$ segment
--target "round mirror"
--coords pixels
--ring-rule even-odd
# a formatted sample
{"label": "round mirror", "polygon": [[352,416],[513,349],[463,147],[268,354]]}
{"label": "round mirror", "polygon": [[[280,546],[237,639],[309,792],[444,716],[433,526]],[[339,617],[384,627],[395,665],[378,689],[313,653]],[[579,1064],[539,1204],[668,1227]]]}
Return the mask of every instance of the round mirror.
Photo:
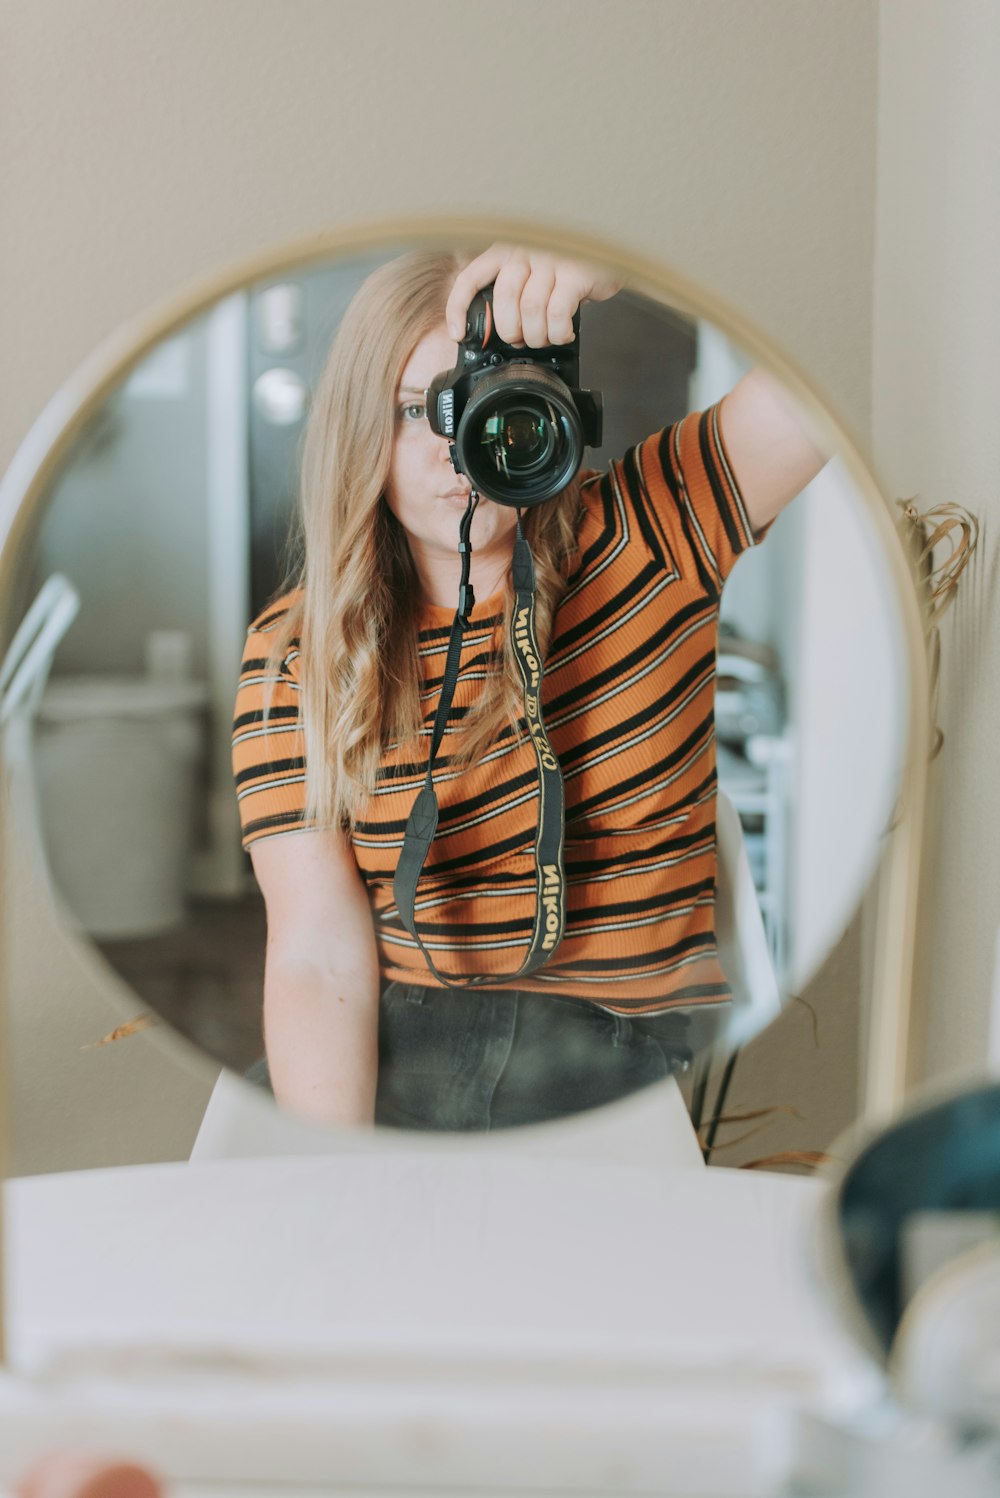
{"label": "round mirror", "polygon": [[[398,297],[400,257],[477,256],[495,226],[464,225],[356,235],[285,252],[205,288],[99,351],[30,435],[6,482],[4,749],[17,814],[8,823],[7,867],[35,872],[32,920],[9,922],[14,1001],[50,942],[70,943],[141,1002],[118,1039],[158,1017],[232,1070],[264,1082],[265,885],[273,944],[307,987],[342,937],[346,965],[315,1003],[351,1010],[359,983],[380,993],[380,1120],[401,1126],[472,1129],[564,1115],[673,1074],[702,1119],[707,1059],[730,1056],[808,990],[851,926],[907,799],[920,670],[920,627],[887,507],[851,444],[805,385],[756,335],[668,274],[603,247],[536,233],[524,242],[594,264],[622,289],[581,305],[578,386],[604,399],[560,528],[524,513],[539,575],[543,715],[562,781],[562,938],[533,971],[518,968],[547,888],[534,850],[542,781],[528,716],[500,712],[492,735],[462,747],[462,725],[491,674],[508,670],[506,619],[517,600],[498,571],[461,632],[459,686],[434,776],[442,817],[415,895],[416,940],[400,914],[393,880],[409,809],[423,782],[458,596],[459,532],[468,483],[446,463],[448,436],[428,432],[425,387],[468,348],[438,328],[387,352],[375,343],[330,356],[342,320],[376,271]],[[301,699],[320,690],[303,659],[302,638],[349,640],[379,584],[401,605],[357,644],[378,657],[347,671],[326,660],[356,734],[369,734],[377,766],[344,831],[310,822]],[[368,421],[380,521],[357,531],[358,564],[346,595],[343,528],[356,520],[339,498],[323,561],[313,538],[304,576],[297,500],[342,452],[327,435],[352,402],[356,432]],[[758,364],[767,371],[774,439],[758,479],[727,398]],[[419,454],[399,481],[392,463],[416,442],[434,445],[434,484],[456,551],[444,573],[427,568]],[[282,1034],[279,1096],[298,1065],[315,1093],[326,1016]],[[744,490],[774,494],[797,469],[781,439],[816,450],[815,471],[757,525]],[[392,361],[403,364],[386,447],[384,415],[363,410],[366,360],[373,392]],[[472,530],[473,564],[496,553],[489,495]],[[366,924],[351,890],[361,890],[373,920],[362,978],[352,940]],[[599,1055],[597,1082],[573,1060],[581,1027]],[[365,711],[380,676],[385,700],[410,702],[400,718]],[[473,1088],[488,1099],[469,1113],[439,1100]],[[349,482],[359,506],[372,484],[355,459]],[[336,849],[347,850],[355,885],[337,884]],[[390,729],[410,713],[418,736],[396,743]],[[538,1061],[512,1077],[511,1047]],[[397,1063],[412,1080],[388,1096]],[[500,527],[511,552],[516,511]],[[267,1050],[281,1028],[272,1003]]]}

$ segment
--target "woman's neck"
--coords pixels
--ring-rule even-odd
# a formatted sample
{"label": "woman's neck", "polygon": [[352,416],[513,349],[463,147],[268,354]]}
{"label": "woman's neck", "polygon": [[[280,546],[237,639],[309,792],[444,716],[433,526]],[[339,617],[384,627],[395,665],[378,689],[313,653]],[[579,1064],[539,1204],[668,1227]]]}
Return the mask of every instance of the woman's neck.
{"label": "woman's neck", "polygon": [[[454,609],[457,605],[462,569],[456,543],[456,553],[452,556],[425,553],[411,544],[411,549],[424,600],[432,605]],[[470,582],[477,600],[481,602],[504,589],[511,565],[513,553],[513,537],[506,539],[504,544],[479,552],[473,547],[470,560]]]}

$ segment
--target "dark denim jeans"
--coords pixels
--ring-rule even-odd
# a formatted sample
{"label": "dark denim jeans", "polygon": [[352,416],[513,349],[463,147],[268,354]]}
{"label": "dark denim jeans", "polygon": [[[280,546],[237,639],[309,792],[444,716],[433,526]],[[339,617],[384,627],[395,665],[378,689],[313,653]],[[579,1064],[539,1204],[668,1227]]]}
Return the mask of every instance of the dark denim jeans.
{"label": "dark denim jeans", "polygon": [[[639,1021],[610,1013],[587,1001],[565,996],[490,989],[456,990],[392,982],[383,987],[380,1008],[376,1123],[398,1128],[457,1131],[482,1131],[550,1120],[612,1102],[689,1066],[691,1055],[686,1043],[687,1016],[678,1011]],[[269,1087],[266,1062],[258,1062],[247,1074],[249,1080]]]}

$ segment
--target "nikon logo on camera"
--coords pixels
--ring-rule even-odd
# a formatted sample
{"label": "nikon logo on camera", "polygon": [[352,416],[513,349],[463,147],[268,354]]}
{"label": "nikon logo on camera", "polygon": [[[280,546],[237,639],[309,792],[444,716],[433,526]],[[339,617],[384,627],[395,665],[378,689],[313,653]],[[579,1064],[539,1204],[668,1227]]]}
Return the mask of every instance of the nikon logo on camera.
{"label": "nikon logo on camera", "polygon": [[454,436],[454,390],[446,389],[439,395],[439,413],[442,435],[449,436]]}

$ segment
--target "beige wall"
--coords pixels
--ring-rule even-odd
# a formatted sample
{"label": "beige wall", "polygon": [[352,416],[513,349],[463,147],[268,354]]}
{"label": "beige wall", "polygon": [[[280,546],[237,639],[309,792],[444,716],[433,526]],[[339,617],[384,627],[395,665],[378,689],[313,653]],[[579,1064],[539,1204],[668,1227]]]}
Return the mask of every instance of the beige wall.
{"label": "beige wall", "polygon": [[0,237],[0,463],[5,463],[49,396],[112,328],[206,272],[308,232],[368,217],[453,210],[543,219],[613,239],[668,262],[731,304],[780,343],[863,439],[869,430],[875,201],[877,0],[535,0],[350,3],[341,0],[10,0],[0,1],[0,197],[6,229]]}
{"label": "beige wall", "polygon": [[934,1076],[981,1070],[984,1061],[995,940],[1000,917],[1000,782],[997,749],[1000,738],[998,523],[1000,519],[1000,213],[1000,8],[991,0],[882,0],[879,45],[878,180],[873,353],[873,418],[876,457],[890,494],[919,497],[921,506],[954,500],[977,513],[984,527],[974,569],[963,578],[958,603],[942,624],[942,687],[939,719],[946,741],[933,769],[931,810],[918,964],[918,995],[927,1011],[925,1069]]}
{"label": "beige wall", "polygon": [[48,396],[112,327],[202,272],[311,230],[370,216],[452,209],[542,217],[610,237],[668,260],[743,310],[812,372],[858,429],[868,417],[873,212],[876,9],[874,0],[623,0],[506,0],[502,8],[480,1],[344,0],[3,0],[0,4],[0,198],[5,226],[1,239],[0,460],[5,460]]}

